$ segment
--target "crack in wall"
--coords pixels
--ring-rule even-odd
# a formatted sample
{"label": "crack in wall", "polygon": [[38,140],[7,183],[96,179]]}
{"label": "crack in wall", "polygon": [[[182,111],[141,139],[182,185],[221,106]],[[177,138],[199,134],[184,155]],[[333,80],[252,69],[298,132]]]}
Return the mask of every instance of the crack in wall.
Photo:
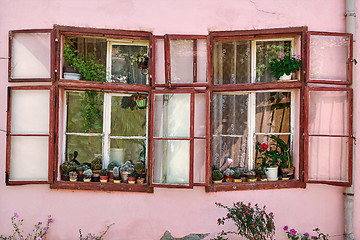
{"label": "crack in wall", "polygon": [[249,0],[254,6],[255,7],[257,11],[269,14],[276,15],[281,15],[279,13],[266,11],[258,8],[257,4],[253,1],[255,0]]}

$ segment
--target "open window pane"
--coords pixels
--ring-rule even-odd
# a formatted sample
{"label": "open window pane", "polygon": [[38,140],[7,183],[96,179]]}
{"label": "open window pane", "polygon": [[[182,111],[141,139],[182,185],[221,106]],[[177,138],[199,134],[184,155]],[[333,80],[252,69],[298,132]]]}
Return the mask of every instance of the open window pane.
{"label": "open window pane", "polygon": [[12,136],[11,138],[10,175],[10,180],[21,181],[48,181],[49,143],[49,137],[44,136]]}
{"label": "open window pane", "polygon": [[205,183],[206,181],[206,140],[204,139],[195,139],[194,142],[194,183]]}
{"label": "open window pane", "polygon": [[255,132],[260,133],[290,133],[290,116],[291,112],[290,109],[291,103],[290,92],[263,92],[259,93],[256,93],[256,117]]}
{"label": "open window pane", "polygon": [[228,84],[251,83],[251,41],[245,40],[240,41],[220,41],[214,43],[214,61],[213,65],[214,77],[214,84]]}
{"label": "open window pane", "polygon": [[[147,96],[145,95],[140,96],[134,95],[130,95],[126,96],[111,96],[111,127],[110,131],[112,136],[145,136],[147,128],[146,129],[147,103]],[[139,103],[140,107],[137,107]]]}
{"label": "open window pane", "polygon": [[347,116],[349,116],[349,99],[348,92],[344,91],[325,91],[317,92],[309,91],[309,101],[310,106],[309,117],[309,134],[321,134],[340,135],[344,135],[348,134],[349,130],[349,122]]}
{"label": "open window pane", "polygon": [[345,182],[349,181],[348,176],[349,142],[347,137],[321,137],[309,136],[309,167],[308,171],[309,177],[309,181],[341,181]]}
{"label": "open window pane", "polygon": [[50,32],[46,33],[13,33],[12,39],[11,74],[12,79],[27,79],[42,78],[46,78],[50,79],[51,75],[50,73],[51,57],[51,33]]}
{"label": "open window pane", "polygon": [[328,81],[336,83],[349,81],[349,73],[350,39],[349,35],[322,35],[310,34],[310,45],[309,43],[310,52],[309,81]]}
{"label": "open window pane", "polygon": [[68,104],[67,113],[67,132],[80,133],[101,133],[103,125],[103,93],[98,92],[90,90],[86,91],[78,92],[67,92],[67,106]]}
{"label": "open window pane", "polygon": [[190,141],[186,140],[154,140],[154,151],[153,174],[153,183],[160,184],[168,184],[185,185],[189,185],[190,181],[189,171],[190,167]]}
{"label": "open window pane", "polygon": [[190,94],[155,94],[155,110],[156,108],[154,119],[154,137],[190,137]]}
{"label": "open window pane", "polygon": [[11,126],[11,132],[19,134],[49,134],[49,120],[50,116],[49,112],[50,106],[50,92],[47,90],[13,90],[12,93]]}

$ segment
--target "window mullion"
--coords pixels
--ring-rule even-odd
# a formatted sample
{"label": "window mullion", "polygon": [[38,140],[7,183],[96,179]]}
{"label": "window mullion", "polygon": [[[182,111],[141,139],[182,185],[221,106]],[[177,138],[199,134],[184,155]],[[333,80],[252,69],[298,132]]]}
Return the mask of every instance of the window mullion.
{"label": "window mullion", "polygon": [[251,70],[250,74],[251,78],[251,83],[255,83],[256,81],[256,76],[257,78],[256,73],[256,42],[257,41],[253,40],[251,42]]}
{"label": "window mullion", "polygon": [[249,104],[248,111],[248,120],[249,124],[248,129],[249,127],[248,140],[248,169],[251,170],[253,169],[254,154],[254,150],[255,132],[255,122],[256,108],[256,104],[255,93],[253,92],[251,93],[249,93],[249,101],[248,106]]}
{"label": "window mullion", "polygon": [[109,152],[110,146],[110,134],[111,114],[111,95],[105,92],[104,97],[103,116],[103,147],[102,151],[103,159],[103,168],[109,164],[109,163],[110,155],[109,157],[110,151]]}

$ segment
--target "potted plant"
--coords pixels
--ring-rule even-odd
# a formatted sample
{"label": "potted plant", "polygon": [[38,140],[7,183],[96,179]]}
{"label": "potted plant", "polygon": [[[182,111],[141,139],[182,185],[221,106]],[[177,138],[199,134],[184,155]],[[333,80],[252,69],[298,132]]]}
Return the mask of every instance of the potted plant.
{"label": "potted plant", "polygon": [[66,161],[60,165],[61,173],[61,180],[65,181],[69,181],[69,172],[73,171],[75,170],[77,165],[76,164],[75,162],[71,161]]}
{"label": "potted plant", "polygon": [[145,109],[147,105],[147,95],[135,94],[136,95],[132,95],[131,98],[135,101],[138,108],[141,109]]}
{"label": "potted plant", "polygon": [[119,167],[115,166],[113,169],[113,178],[114,178],[113,182],[116,183],[121,183],[120,174],[120,172]]}
{"label": "potted plant", "polygon": [[136,172],[137,173],[139,174],[144,172],[145,168],[145,163],[141,161],[137,161],[139,162],[135,163],[134,168]]}
{"label": "potted plant", "polygon": [[234,170],[233,179],[234,177],[233,182],[242,182],[240,169],[237,169],[235,172]]}
{"label": "potted plant", "polygon": [[90,182],[91,180],[92,174],[93,174],[91,169],[86,169],[85,171],[84,169],[83,176],[83,181],[86,182]]}
{"label": "potted plant", "polygon": [[93,173],[92,180],[94,182],[99,182],[100,180],[100,174],[99,174],[102,167],[101,154],[97,154],[99,155],[96,155],[94,160],[92,161],[91,162],[91,168]]}
{"label": "potted plant", "polygon": [[145,178],[137,178],[136,181],[137,184],[143,184],[145,182]]}
{"label": "potted plant", "polygon": [[295,57],[294,57],[283,53],[276,58],[271,59],[269,63],[270,66],[266,69],[270,70],[275,77],[280,80],[291,80],[291,73],[295,73],[299,70],[302,65],[301,59],[300,58],[300,54]]}
{"label": "potted plant", "polygon": [[123,181],[124,182],[126,183],[128,179],[128,175],[134,171],[134,166],[131,161],[129,161],[125,162],[120,168],[120,171],[121,177]]}
{"label": "potted plant", "polygon": [[129,174],[128,175],[128,183],[131,184],[135,184],[137,176],[138,176],[136,172],[134,172],[136,171],[132,172]]}
{"label": "potted plant", "polygon": [[229,168],[227,168],[223,173],[225,177],[225,181],[228,182],[232,182],[233,180],[233,175],[235,171]]}
{"label": "potted plant", "polygon": [[148,67],[149,61],[148,54],[146,53],[137,53],[134,55],[130,56],[130,60],[132,65],[136,65],[141,69],[147,69]]}
{"label": "potted plant", "polygon": [[83,173],[86,169],[90,169],[89,168],[86,164],[79,164],[81,165],[77,165],[76,170],[76,171],[78,175],[78,179],[79,181],[83,181]]}
{"label": "potted plant", "polygon": [[100,182],[102,183],[106,183],[108,180],[108,171],[107,169],[104,169],[100,170]]}
{"label": "potted plant", "polygon": [[76,171],[73,171],[69,172],[69,177],[71,182],[76,182],[77,180],[77,175]]}
{"label": "potted plant", "polygon": [[255,182],[257,181],[256,176],[256,175],[255,171],[248,171],[246,174],[247,181],[250,182]]}
{"label": "potted plant", "polygon": [[220,170],[216,169],[215,169],[212,171],[212,175],[213,183],[217,184],[222,183],[223,179],[223,174]]}
{"label": "potted plant", "polygon": [[114,177],[113,172],[114,167],[119,167],[121,164],[117,161],[110,161],[109,165],[108,163],[108,168],[107,168],[108,170],[109,182],[113,182],[114,181]]}

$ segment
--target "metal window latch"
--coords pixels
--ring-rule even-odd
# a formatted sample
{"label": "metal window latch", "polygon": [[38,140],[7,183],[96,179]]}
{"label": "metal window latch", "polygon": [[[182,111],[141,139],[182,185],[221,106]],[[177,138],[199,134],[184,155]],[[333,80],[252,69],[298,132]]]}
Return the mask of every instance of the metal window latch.
{"label": "metal window latch", "polygon": [[357,60],[356,59],[352,59],[351,62],[355,63],[355,66],[357,64]]}
{"label": "metal window latch", "polygon": [[354,145],[356,145],[356,137],[355,136],[351,136],[351,137],[354,141]]}

